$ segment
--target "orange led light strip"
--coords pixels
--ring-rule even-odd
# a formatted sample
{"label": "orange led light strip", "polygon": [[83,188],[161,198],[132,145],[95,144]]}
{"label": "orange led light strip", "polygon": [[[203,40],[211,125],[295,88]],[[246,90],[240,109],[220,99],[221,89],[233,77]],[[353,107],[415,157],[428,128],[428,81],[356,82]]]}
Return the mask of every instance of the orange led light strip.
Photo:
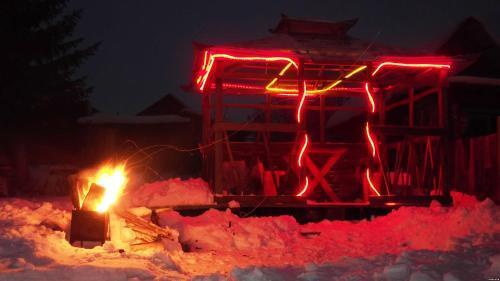
{"label": "orange led light strip", "polygon": [[[292,64],[289,64],[283,68],[280,72],[277,77],[273,78],[270,83],[267,84],[265,88],[266,90],[271,92],[290,93],[296,93],[299,91],[296,89],[273,87],[276,83],[278,80],[278,78],[284,75],[291,65]],[[342,82],[342,79],[340,79],[331,83],[331,84],[324,88],[320,89],[309,90],[307,94],[319,94],[324,93],[332,89]],[[355,69],[344,76],[344,80],[351,77],[357,73],[362,71],[368,67],[364,65],[356,68]]]}
{"label": "orange led light strip", "polygon": [[374,185],[372,181],[371,180],[370,174],[370,170],[368,167],[366,170],[366,178],[369,185],[372,190],[376,194],[378,195],[376,196],[381,196],[377,189]]}

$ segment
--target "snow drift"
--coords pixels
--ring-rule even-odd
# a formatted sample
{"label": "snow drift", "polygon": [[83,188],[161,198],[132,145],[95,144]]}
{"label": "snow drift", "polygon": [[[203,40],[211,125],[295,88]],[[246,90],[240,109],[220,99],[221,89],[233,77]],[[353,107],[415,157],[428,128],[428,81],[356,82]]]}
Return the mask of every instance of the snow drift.
{"label": "snow drift", "polygon": [[360,221],[328,221],[300,225],[290,216],[240,218],[228,211],[224,212],[211,210],[198,217],[184,217],[173,211],[160,212],[160,224],[178,229],[185,251],[166,251],[154,248],[139,251],[125,250],[120,251],[120,245],[109,242],[101,247],[85,249],[71,247],[65,238],[70,215],[67,205],[60,200],[45,202],[5,199],[0,201],[0,280],[256,280],[394,280],[429,281],[436,280],[455,281],[484,280],[488,278],[497,278],[500,274],[500,209],[489,200],[479,202],[469,196],[454,194],[455,207],[443,207],[435,202],[428,208],[406,207],[398,209],[383,217]]}

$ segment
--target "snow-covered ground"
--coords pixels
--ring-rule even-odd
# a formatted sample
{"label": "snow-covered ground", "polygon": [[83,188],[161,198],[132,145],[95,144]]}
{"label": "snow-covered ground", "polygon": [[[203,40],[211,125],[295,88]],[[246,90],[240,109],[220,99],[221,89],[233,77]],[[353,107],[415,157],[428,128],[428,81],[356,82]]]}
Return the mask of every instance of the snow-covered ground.
{"label": "snow-covered ground", "polygon": [[69,200],[57,198],[42,200],[0,199],[0,280],[257,280],[406,280],[417,281],[440,280],[498,280],[500,276],[500,208],[488,200],[480,202],[469,196],[454,194],[455,206],[447,209],[434,202],[430,208],[403,207],[386,216],[367,221],[350,222],[344,221],[329,221],[300,225],[290,216],[240,218],[228,211],[210,210],[198,217],[184,217],[173,211],[160,212],[160,224],[177,229],[185,251],[175,250],[166,251],[158,247],[139,250],[120,250],[116,241],[107,242],[104,246],[87,249],[73,247],[65,240],[71,214]]}

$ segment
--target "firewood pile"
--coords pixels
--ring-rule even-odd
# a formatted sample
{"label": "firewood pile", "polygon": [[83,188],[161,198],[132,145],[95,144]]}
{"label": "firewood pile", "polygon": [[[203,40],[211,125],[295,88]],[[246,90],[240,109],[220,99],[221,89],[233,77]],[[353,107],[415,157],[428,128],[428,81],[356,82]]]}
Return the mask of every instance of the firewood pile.
{"label": "firewood pile", "polygon": [[[133,249],[139,249],[155,247],[160,247],[172,249],[180,249],[180,245],[177,240],[179,235],[176,230],[165,227],[161,227],[153,222],[157,222],[156,212],[152,211],[150,221],[146,218],[139,216],[128,210],[117,208],[113,208],[103,213],[97,212],[97,207],[99,203],[105,195],[105,188],[94,183],[90,183],[83,179],[69,179],[73,188],[71,194],[72,201],[75,208],[74,213],[78,213],[79,216],[86,216],[85,222],[88,226],[93,224],[92,219],[94,218],[104,217],[106,221],[105,225],[106,229],[105,233],[97,235],[102,243],[106,240],[113,239],[113,237],[120,237],[122,231],[133,231],[133,239],[126,240]],[[97,237],[93,234],[87,235],[85,233],[88,229],[93,230],[93,228],[79,225],[76,223],[72,225],[72,231],[84,234],[72,240],[77,241],[82,241],[86,237]],[[121,222],[108,222],[110,219],[123,220],[125,225]],[[113,224],[118,225],[114,228]],[[107,215],[111,212],[111,216]]]}

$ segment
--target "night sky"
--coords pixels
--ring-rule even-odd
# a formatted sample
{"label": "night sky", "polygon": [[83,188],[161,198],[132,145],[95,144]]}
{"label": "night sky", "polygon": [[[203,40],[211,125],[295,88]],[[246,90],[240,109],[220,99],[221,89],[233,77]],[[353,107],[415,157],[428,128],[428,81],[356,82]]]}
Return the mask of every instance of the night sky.
{"label": "night sky", "polygon": [[434,46],[446,37],[461,20],[468,16],[475,16],[486,25],[491,34],[498,40],[500,36],[500,0],[420,1],[345,0],[275,1],[265,0],[243,1],[232,0],[216,1],[169,1],[109,0],[105,1],[87,0],[74,0],[69,4],[73,8],[84,8],[84,14],[77,32],[89,42],[103,41],[99,51],[82,67],[81,72],[89,76],[88,83],[95,88],[91,98],[93,106],[102,112],[133,114],[141,110],[168,93],[174,94],[198,111],[199,95],[182,92],[179,86],[189,81],[192,65],[192,40],[207,43],[219,43],[255,39],[269,35],[267,30],[278,24],[281,12],[289,16],[334,21],[355,18],[361,19],[349,34],[368,40],[375,38],[382,43],[417,48]]}

